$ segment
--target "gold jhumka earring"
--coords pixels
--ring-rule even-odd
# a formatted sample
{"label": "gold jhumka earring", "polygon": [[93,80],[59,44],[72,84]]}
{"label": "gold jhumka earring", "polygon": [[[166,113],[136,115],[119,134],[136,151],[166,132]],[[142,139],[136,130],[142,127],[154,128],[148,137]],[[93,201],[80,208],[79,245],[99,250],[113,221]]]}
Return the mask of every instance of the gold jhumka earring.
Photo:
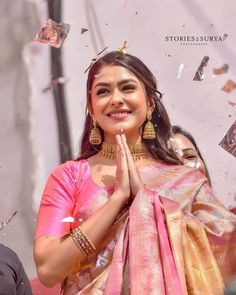
{"label": "gold jhumka earring", "polygon": [[144,139],[148,139],[151,140],[156,138],[156,133],[153,123],[151,121],[152,117],[152,113],[151,112],[147,112],[147,120],[148,120],[144,127],[143,136]]}
{"label": "gold jhumka earring", "polygon": [[96,120],[95,122],[93,119],[93,127],[90,134],[89,141],[92,145],[97,145],[101,144],[102,138],[101,139],[101,134],[97,126]]}

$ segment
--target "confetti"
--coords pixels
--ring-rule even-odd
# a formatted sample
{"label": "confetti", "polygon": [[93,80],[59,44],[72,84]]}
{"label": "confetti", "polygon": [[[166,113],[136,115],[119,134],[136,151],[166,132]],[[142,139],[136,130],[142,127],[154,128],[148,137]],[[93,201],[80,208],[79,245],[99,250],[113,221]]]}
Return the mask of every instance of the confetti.
{"label": "confetti", "polygon": [[233,124],[228,131],[224,137],[219,144],[220,146],[235,157],[236,157],[236,119]]}
{"label": "confetti", "polygon": [[235,206],[232,205],[227,208],[232,212],[232,213],[236,215],[236,206],[234,205]]}
{"label": "confetti", "polygon": [[223,36],[223,40],[225,40],[228,36],[228,34],[224,34]]}
{"label": "confetti", "polygon": [[183,151],[179,146],[178,142],[172,138],[170,138],[167,143],[167,147],[170,149],[174,150],[174,151],[181,159],[183,156]]}
{"label": "confetti", "polygon": [[225,73],[228,72],[229,66],[228,64],[224,64],[222,67],[218,68],[213,68],[213,71],[214,75],[220,75]]}
{"label": "confetti", "polygon": [[185,64],[180,64],[180,66],[179,67],[176,75],[177,79],[181,79],[180,78],[182,75],[185,68]]}
{"label": "confetti", "polygon": [[184,166],[190,167],[191,168],[198,169],[200,166],[201,165],[199,161],[197,160],[193,161],[195,162],[191,161],[188,161],[184,163]]}
{"label": "confetti", "polygon": [[89,30],[85,28],[81,28],[81,34],[83,34]]}
{"label": "confetti", "polygon": [[75,219],[71,216],[69,216],[64,218],[60,221],[63,222],[67,222],[71,223],[75,221]]}
{"label": "confetti", "polygon": [[228,101],[228,102],[232,107],[236,106],[236,102],[234,102]]}
{"label": "confetti", "polygon": [[208,56],[204,56],[204,57],[201,62],[200,66],[198,68],[197,72],[196,72],[194,77],[193,80],[196,81],[201,81],[203,80],[205,76],[204,75],[204,67],[206,67],[209,60],[209,57]]}
{"label": "confetti", "polygon": [[59,78],[52,79],[51,83],[46,87],[43,89],[43,93],[45,93],[53,89],[53,87],[54,87],[58,84],[64,84],[66,81],[67,80],[63,77],[57,77]]}
{"label": "confetti", "polygon": [[17,211],[15,211],[8,219],[7,221],[0,222],[0,230],[1,230],[9,224],[12,219],[17,213]]}
{"label": "confetti", "polygon": [[108,47],[105,47],[103,50],[98,53],[96,57],[92,58],[90,65],[85,69],[84,73],[86,73],[92,66],[96,61],[97,60],[99,55],[103,53]]}
{"label": "confetti", "polygon": [[234,81],[230,80],[229,79],[223,87],[222,90],[228,93],[232,92],[236,87],[236,83]]}
{"label": "confetti", "polygon": [[57,23],[51,19],[49,18],[45,27],[43,27],[33,40],[33,41],[37,41],[42,43],[49,44],[51,47],[60,48],[62,44],[67,36],[70,29],[70,25],[69,24],[61,23]]}

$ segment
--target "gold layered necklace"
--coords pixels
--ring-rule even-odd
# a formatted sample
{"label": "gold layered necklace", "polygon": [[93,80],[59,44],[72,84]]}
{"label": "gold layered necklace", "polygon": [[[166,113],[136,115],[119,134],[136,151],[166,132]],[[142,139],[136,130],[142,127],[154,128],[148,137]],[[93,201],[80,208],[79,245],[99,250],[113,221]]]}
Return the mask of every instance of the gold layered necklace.
{"label": "gold layered necklace", "polygon": [[[138,144],[132,145],[128,144],[130,151],[135,161],[142,159],[148,158],[148,154],[146,148],[144,144]],[[102,144],[102,148],[100,152],[102,156],[103,156],[110,159],[115,159],[116,157],[116,144],[110,144],[103,142]]]}

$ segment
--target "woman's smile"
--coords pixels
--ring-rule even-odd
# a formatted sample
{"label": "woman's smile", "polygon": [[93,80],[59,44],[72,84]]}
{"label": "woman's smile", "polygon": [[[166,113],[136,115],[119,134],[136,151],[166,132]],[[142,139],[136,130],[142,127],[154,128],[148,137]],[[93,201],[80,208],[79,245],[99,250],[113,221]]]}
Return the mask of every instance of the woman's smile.
{"label": "woman's smile", "polygon": [[108,113],[108,117],[112,118],[112,119],[120,121],[121,120],[125,119],[130,116],[130,115],[132,112],[128,110],[127,110],[117,109],[119,110],[114,110]]}

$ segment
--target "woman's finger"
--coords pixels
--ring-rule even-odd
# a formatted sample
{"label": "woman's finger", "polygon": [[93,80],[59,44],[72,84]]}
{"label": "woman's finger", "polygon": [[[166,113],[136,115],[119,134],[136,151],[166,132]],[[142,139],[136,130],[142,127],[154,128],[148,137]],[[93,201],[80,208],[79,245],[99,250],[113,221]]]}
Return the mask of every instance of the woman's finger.
{"label": "woman's finger", "polygon": [[125,134],[122,134],[121,137],[121,142],[124,150],[126,154],[128,167],[129,169],[130,170],[134,172],[134,171],[138,171],[138,170],[132,155],[130,151],[129,146],[128,146]]}
{"label": "woman's finger", "polygon": [[130,185],[131,191],[133,196],[135,196],[141,187],[142,186],[142,182],[140,177],[138,169],[131,153],[124,134],[122,134],[121,137],[121,141],[126,154],[128,170],[129,174]]}
{"label": "woman's finger", "polygon": [[116,160],[117,164],[116,175],[116,188],[119,190],[124,192],[124,194],[129,196],[130,194],[130,189],[129,174],[128,170],[127,159],[124,147],[122,143],[120,135],[116,135],[117,146],[116,149]]}

